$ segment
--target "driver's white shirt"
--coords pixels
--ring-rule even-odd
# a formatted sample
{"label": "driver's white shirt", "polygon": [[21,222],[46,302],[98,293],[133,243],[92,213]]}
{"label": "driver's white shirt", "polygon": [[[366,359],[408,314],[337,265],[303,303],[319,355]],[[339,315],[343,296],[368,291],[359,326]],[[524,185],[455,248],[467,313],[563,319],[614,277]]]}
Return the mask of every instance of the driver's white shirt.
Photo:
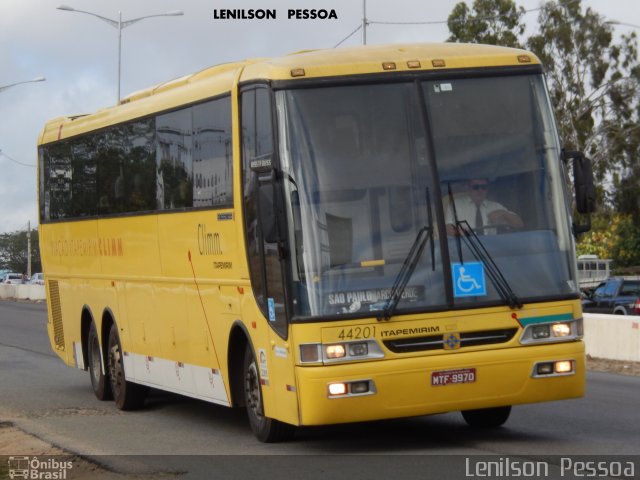
{"label": "driver's white shirt", "polygon": [[[472,229],[476,228],[475,220],[477,207],[475,202],[467,195],[463,194],[455,197],[455,204],[457,217],[459,221],[467,221]],[[485,199],[480,205],[480,210],[482,217],[484,227],[492,225],[488,217],[493,211],[502,210],[512,213],[500,203]],[[452,207],[447,197],[445,212],[445,223],[455,225],[455,221]],[[497,229],[489,228],[485,228],[482,233],[487,234],[495,234]]]}

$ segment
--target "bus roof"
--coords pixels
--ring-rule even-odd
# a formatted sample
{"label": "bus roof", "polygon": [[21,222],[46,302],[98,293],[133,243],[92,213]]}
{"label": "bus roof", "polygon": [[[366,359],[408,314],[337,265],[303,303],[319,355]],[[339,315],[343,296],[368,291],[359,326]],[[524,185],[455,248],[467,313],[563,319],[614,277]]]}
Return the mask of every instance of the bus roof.
{"label": "bus roof", "polygon": [[122,99],[118,105],[103,109],[91,114],[60,117],[50,120],[45,126],[39,140],[43,144],[95,130],[117,123],[145,116],[230,92],[235,83],[259,80],[286,80],[395,72],[431,71],[470,68],[522,66],[541,63],[536,56],[524,50],[487,45],[448,43],[432,44],[409,44],[381,45],[296,52],[285,56],[268,59],[250,59],[239,62],[222,64],[136,92]]}
{"label": "bus roof", "polygon": [[[490,45],[447,43],[435,44],[407,44],[363,46],[347,48],[306,51],[255,63],[245,68],[241,80],[246,81],[263,78],[278,80],[290,80],[294,78],[312,78],[317,77],[380,73],[387,71],[401,72],[405,71],[454,69],[505,66],[515,66],[525,64],[539,64],[537,57],[527,51]],[[294,76],[292,70],[304,70],[304,75],[299,72]]]}

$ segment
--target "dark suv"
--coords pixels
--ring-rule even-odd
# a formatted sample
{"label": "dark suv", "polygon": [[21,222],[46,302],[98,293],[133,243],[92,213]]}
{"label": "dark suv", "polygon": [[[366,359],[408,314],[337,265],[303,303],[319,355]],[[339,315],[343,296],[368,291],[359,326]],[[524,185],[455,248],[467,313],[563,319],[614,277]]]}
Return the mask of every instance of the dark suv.
{"label": "dark suv", "polygon": [[597,288],[582,301],[583,312],[627,315],[640,315],[640,280],[629,280],[621,278],[611,278],[596,287]]}

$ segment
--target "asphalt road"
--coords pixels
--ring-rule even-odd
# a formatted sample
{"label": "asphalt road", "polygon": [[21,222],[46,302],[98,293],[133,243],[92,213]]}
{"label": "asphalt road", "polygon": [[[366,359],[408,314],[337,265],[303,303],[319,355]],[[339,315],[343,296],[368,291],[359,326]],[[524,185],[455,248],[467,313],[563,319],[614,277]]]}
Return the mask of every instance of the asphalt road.
{"label": "asphalt road", "polygon": [[251,434],[244,413],[211,404],[160,392],[153,392],[146,409],[136,412],[121,412],[110,402],[96,401],[91,389],[88,373],[66,367],[51,350],[46,333],[46,307],[42,304],[0,301],[0,421],[11,421],[21,429],[64,449],[97,461],[118,472],[155,475],[177,473],[177,478],[247,478],[252,475],[268,478],[466,478],[469,472],[465,459],[480,455],[496,455],[501,459],[545,459],[556,471],[562,456],[635,455],[635,477],[640,477],[640,377],[590,372],[588,376],[587,393],[584,399],[515,407],[506,426],[497,430],[483,431],[468,428],[458,413],[399,420],[317,428],[300,428],[295,441],[281,444],[260,444]]}

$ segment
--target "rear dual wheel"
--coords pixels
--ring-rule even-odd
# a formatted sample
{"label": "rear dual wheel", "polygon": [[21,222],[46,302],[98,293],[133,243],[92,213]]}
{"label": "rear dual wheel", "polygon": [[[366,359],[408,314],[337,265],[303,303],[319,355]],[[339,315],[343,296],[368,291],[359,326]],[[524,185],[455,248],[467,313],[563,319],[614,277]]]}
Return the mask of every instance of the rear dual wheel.
{"label": "rear dual wheel", "polygon": [[133,410],[141,408],[144,404],[149,388],[126,380],[123,353],[116,325],[113,324],[109,333],[108,348],[108,359],[107,363],[108,367],[111,390],[117,407],[122,410]]}
{"label": "rear dual wheel", "polygon": [[90,328],[87,341],[88,367],[91,382],[94,393],[97,399],[103,401],[113,399],[110,382],[108,372],[103,367],[103,357],[95,325],[92,321]]}

